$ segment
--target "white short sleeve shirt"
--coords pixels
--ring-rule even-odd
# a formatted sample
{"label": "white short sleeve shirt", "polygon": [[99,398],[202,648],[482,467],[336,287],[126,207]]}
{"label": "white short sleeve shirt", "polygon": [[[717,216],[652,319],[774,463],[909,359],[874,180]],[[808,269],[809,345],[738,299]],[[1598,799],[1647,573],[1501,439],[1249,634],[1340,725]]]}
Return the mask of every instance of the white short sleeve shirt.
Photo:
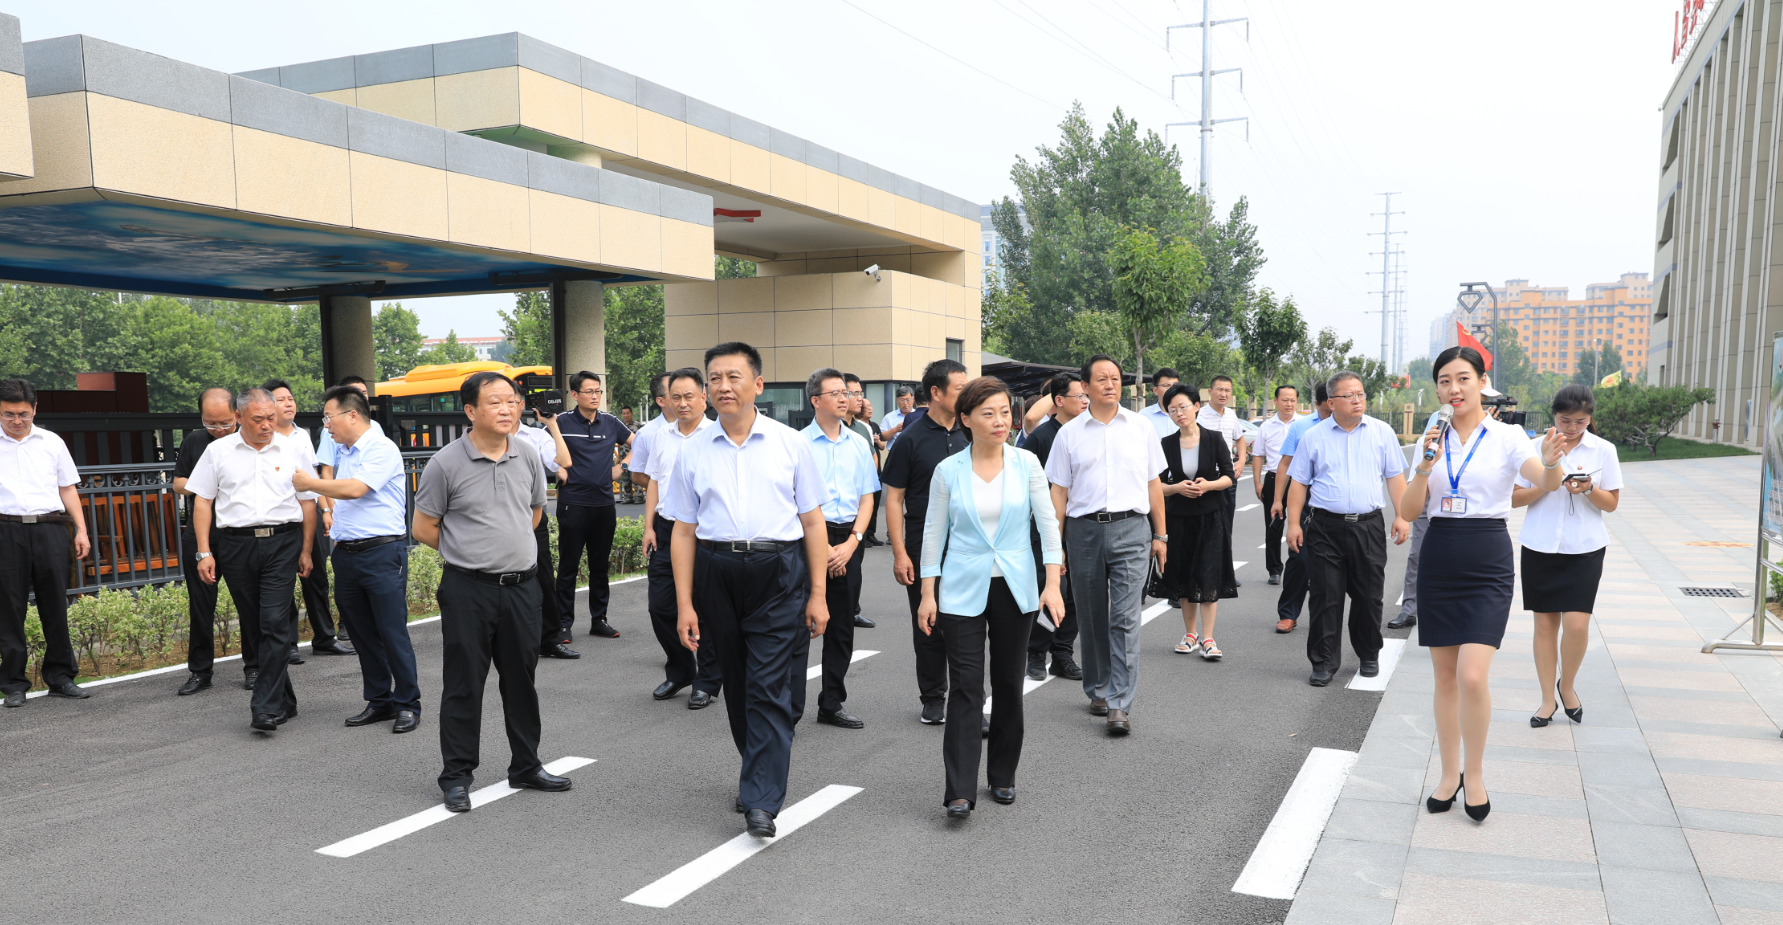
{"label": "white short sleeve shirt", "polygon": [[1254,455],[1262,457],[1266,472],[1275,472],[1278,468],[1282,455],[1281,450],[1293,421],[1285,422],[1280,420],[1279,415],[1271,415],[1260,425],[1256,448],[1252,449]]}
{"label": "white short sleeve shirt", "polygon": [[[1445,454],[1433,462],[1428,484],[1426,514],[1431,517],[1456,517],[1482,519],[1505,519],[1511,511],[1511,493],[1521,467],[1529,459],[1539,459],[1539,453],[1522,428],[1487,417],[1465,443],[1453,429],[1446,436]],[[1442,511],[1441,500],[1455,489],[1466,501],[1466,512],[1459,514]],[[1466,462],[1470,451],[1473,455],[1472,462]]]}
{"label": "white short sleeve shirt", "polygon": [[[1528,506],[1519,539],[1521,545],[1538,552],[1575,555],[1593,552],[1609,545],[1603,512],[1584,496],[1572,494],[1563,488],[1544,493]],[[1563,454],[1559,465],[1567,475],[1590,474],[1594,488],[1613,491],[1624,487],[1617,450],[1607,441],[1587,431],[1577,447]],[[1534,484],[1519,476],[1514,484],[1519,488],[1533,488]],[[1527,441],[1539,458],[1540,448],[1539,438]]]}
{"label": "white short sleeve shirt", "polygon": [[1228,406],[1223,413],[1215,413],[1211,402],[1202,406],[1197,416],[1197,421],[1201,425],[1220,432],[1225,439],[1228,448],[1236,461],[1238,442],[1245,433],[1234,410]]}
{"label": "white short sleeve shirt", "polygon": [[1106,425],[1087,412],[1079,415],[1057,430],[1045,470],[1049,481],[1068,490],[1067,516],[1080,517],[1103,511],[1150,513],[1149,485],[1167,466],[1161,443],[1153,425],[1139,413],[1122,407]]}
{"label": "white short sleeve shirt", "polygon": [[672,503],[671,488],[673,474],[680,452],[689,440],[694,439],[717,423],[702,416],[699,420],[693,433],[686,435],[681,434],[678,422],[663,426],[651,436],[650,468],[644,472],[657,486],[657,514],[671,520],[677,519]]}
{"label": "white short sleeve shirt", "polygon": [[668,492],[676,521],[696,523],[696,537],[707,541],[795,541],[804,537],[800,514],[818,509],[827,498],[827,489],[804,436],[757,410],[750,430],[740,445],[732,442],[720,422],[684,442],[670,477]]}
{"label": "white short sleeve shirt", "polygon": [[22,516],[64,512],[64,506],[59,493],[60,488],[79,484],[80,476],[64,441],[58,435],[34,426],[21,441],[0,432],[0,514]]}
{"label": "white short sleeve shirt", "polygon": [[292,474],[299,466],[313,466],[313,454],[305,455],[298,446],[303,438],[274,436],[264,447],[257,450],[245,442],[240,431],[213,441],[200,459],[186,486],[194,495],[214,502],[214,525],[221,527],[257,527],[302,521],[301,500],[313,500],[314,494],[299,495],[292,486]]}

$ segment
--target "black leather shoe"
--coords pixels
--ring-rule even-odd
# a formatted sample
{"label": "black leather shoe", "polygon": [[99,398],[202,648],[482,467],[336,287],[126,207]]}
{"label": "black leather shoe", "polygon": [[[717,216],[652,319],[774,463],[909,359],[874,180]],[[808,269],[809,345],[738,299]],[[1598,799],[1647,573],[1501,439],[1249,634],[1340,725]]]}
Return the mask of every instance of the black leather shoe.
{"label": "black leather shoe", "polygon": [[695,689],[692,693],[689,698],[687,705],[688,710],[698,710],[703,709],[711,705],[715,698],[713,694]]}
{"label": "black leather shoe", "polygon": [[562,643],[558,643],[551,646],[541,648],[540,653],[542,657],[562,659],[577,659],[581,657],[579,652]]}
{"label": "black leather shoe", "polygon": [[49,685],[48,692],[50,696],[72,699],[87,699],[92,695],[71,681],[64,681]]}
{"label": "black leather shoe", "polygon": [[863,721],[852,715],[844,708],[831,711],[820,708],[817,715],[817,722],[848,729],[857,729],[865,727]]}
{"label": "black leather shoe", "polygon": [[853,618],[854,626],[858,628],[876,628],[876,622],[863,616],[856,614]]}
{"label": "black leather shoe", "polygon": [[250,691],[255,689],[259,673],[257,669],[250,669],[244,672],[243,689]]}
{"label": "black leather shoe", "polygon": [[548,792],[561,792],[571,790],[574,783],[568,778],[551,774],[541,768],[522,778],[510,778],[508,782],[511,787],[538,790]]}
{"label": "black leather shoe", "polygon": [[1402,629],[1417,626],[1417,619],[1415,615],[1402,615],[1386,623],[1386,628],[1393,629]]}
{"label": "black leather shoe", "polygon": [[1234,586],[1236,588],[1243,588],[1243,582],[1235,579]]}
{"label": "black leather shoe", "polygon": [[775,836],[777,831],[773,814],[763,809],[751,809],[745,814],[747,834],[762,838],[771,838]]}
{"label": "black leather shoe", "polygon": [[1045,680],[1047,669],[1046,662],[1044,654],[1029,653],[1026,674],[1027,680],[1040,681]]}
{"label": "black leather shoe", "polygon": [[27,698],[25,691],[15,691],[7,694],[4,700],[3,706],[7,708],[17,708],[25,706]]}
{"label": "black leather shoe", "polygon": [[611,626],[609,622],[602,620],[592,624],[590,630],[590,635],[606,638],[617,638],[621,635],[617,629]]}
{"label": "black leather shoe", "polygon": [[677,683],[666,680],[653,690],[652,695],[653,699],[660,701],[669,699],[688,686],[686,682]]}
{"label": "black leather shoe", "polygon": [[1052,675],[1071,680],[1082,680],[1083,672],[1080,666],[1068,655],[1054,655],[1049,671]]}
{"label": "black leather shoe", "polygon": [[1106,716],[1110,713],[1106,700],[1102,698],[1094,698],[1090,701],[1089,710],[1090,714],[1096,716]]}
{"label": "black leather shoe", "polygon": [[397,716],[397,710],[386,708],[378,708],[368,704],[360,713],[346,718],[345,725],[349,727],[358,727],[393,719]]}
{"label": "black leather shoe", "polygon": [[251,721],[251,728],[262,731],[275,731],[279,723],[278,717],[273,714],[263,714],[254,714]]}
{"label": "black leather shoe", "polygon": [[295,708],[274,715],[274,723],[281,726],[291,719],[296,718],[297,712]]}
{"label": "black leather shoe", "polygon": [[940,725],[945,723],[945,703],[941,701],[923,703],[920,720],[923,724],[932,725]]}
{"label": "black leather shoe", "polygon": [[1333,673],[1329,671],[1321,669],[1315,669],[1309,678],[1309,685],[1317,687],[1323,687],[1328,685],[1333,678]]}
{"label": "black leather shoe", "polygon": [[329,643],[312,645],[312,655],[347,656],[356,654],[355,650],[341,644],[337,641]]}
{"label": "black leather shoe", "polygon": [[444,794],[444,806],[449,812],[462,813],[470,811],[472,807],[468,788],[463,786],[455,786],[446,790]]}
{"label": "black leather shoe", "polygon": [[306,663],[306,660],[297,649],[293,649],[289,654],[287,661],[289,665],[302,665]]}
{"label": "black leather shoe", "polygon": [[1013,787],[993,787],[991,792],[993,800],[999,804],[1008,805],[1016,801],[1015,788]]}
{"label": "black leather shoe", "polygon": [[419,726],[419,716],[415,711],[403,710],[397,712],[395,721],[392,727],[392,733],[401,734],[413,731]]}
{"label": "black leather shoe", "polygon": [[1269,574],[1267,582],[1270,585],[1281,585],[1281,573],[1277,572],[1274,572]]}
{"label": "black leather shoe", "polygon": [[969,818],[972,810],[971,803],[962,801],[957,803],[951,803],[947,806],[946,811],[947,817],[951,819],[964,820]]}
{"label": "black leather shoe", "polygon": [[742,814],[746,813],[746,809],[739,794],[734,800],[733,809],[735,813]]}
{"label": "black leather shoe", "polygon": [[211,678],[197,673],[192,673],[188,679],[177,691],[177,695],[184,696],[194,694],[204,689],[212,687],[213,683]]}
{"label": "black leather shoe", "polygon": [[1359,672],[1359,676],[1371,678],[1379,675],[1379,665],[1378,660],[1370,659],[1365,659],[1360,661]]}

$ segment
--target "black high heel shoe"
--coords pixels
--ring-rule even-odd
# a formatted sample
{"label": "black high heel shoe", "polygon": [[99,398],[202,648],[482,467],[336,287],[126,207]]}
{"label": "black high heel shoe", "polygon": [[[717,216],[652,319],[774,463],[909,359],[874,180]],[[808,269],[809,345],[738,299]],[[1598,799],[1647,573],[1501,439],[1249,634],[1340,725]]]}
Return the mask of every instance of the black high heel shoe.
{"label": "black high heel shoe", "polygon": [[1570,720],[1576,724],[1582,724],[1584,712],[1582,702],[1578,708],[1566,708],[1564,704],[1564,700],[1560,693],[1558,680],[1556,686],[1557,703],[1564,711]]}
{"label": "black high heel shoe", "polygon": [[[1468,817],[1476,822],[1482,822],[1490,813],[1491,805],[1489,800],[1479,805],[1467,804],[1464,799],[1463,806]],[[1463,785],[1458,788],[1458,793],[1464,791],[1464,780]]]}
{"label": "black high heel shoe", "polygon": [[1464,773],[1459,777],[1456,789],[1447,800],[1438,800],[1433,794],[1427,798],[1426,805],[1427,811],[1433,814],[1446,812],[1451,809],[1457,797],[1464,788]]}
{"label": "black high heel shoe", "polygon": [[1550,724],[1563,705],[1557,700],[1557,705],[1555,710],[1550,712],[1548,716],[1544,717],[1537,714],[1531,716],[1529,720],[1531,727],[1536,728],[1541,728]]}

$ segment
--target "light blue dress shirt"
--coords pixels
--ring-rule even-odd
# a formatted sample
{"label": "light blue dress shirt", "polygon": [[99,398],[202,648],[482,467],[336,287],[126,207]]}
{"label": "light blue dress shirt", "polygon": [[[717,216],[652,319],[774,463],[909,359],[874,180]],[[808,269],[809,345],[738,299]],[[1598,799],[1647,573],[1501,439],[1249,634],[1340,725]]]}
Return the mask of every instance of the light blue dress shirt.
{"label": "light blue dress shirt", "polygon": [[1165,410],[1157,402],[1141,410],[1140,414],[1155,428],[1160,439],[1171,435],[1180,433],[1180,429]]}
{"label": "light blue dress shirt", "polygon": [[366,430],[352,446],[337,446],[334,478],[359,480],[369,487],[368,493],[356,499],[340,500],[335,503],[331,538],[336,541],[363,539],[381,536],[404,535],[407,516],[407,487],[400,450],[375,426]]}
{"label": "light blue dress shirt", "polygon": [[675,520],[695,524],[697,538],[712,541],[796,541],[804,537],[800,514],[818,509],[825,500],[825,486],[810,450],[810,440],[758,410],[741,446],[731,441],[721,424],[709,427],[687,440],[677,456],[669,483],[670,506]]}
{"label": "light blue dress shirt", "polygon": [[320,439],[316,454],[318,465],[337,466],[339,446],[325,427],[320,429]]}
{"label": "light blue dress shirt", "polygon": [[1301,418],[1291,423],[1278,455],[1291,457],[1295,455],[1300,441],[1307,430],[1324,419],[1316,416]]}
{"label": "light blue dress shirt", "polygon": [[826,522],[854,522],[858,514],[860,497],[880,490],[880,484],[875,471],[870,447],[866,440],[846,426],[841,426],[838,440],[831,441],[818,424],[814,421],[800,432],[810,441],[810,450],[826,488],[826,498],[821,506]]}
{"label": "light blue dress shirt", "polygon": [[1366,514],[1384,507],[1382,482],[1405,471],[1403,453],[1396,433],[1384,421],[1364,415],[1353,430],[1345,431],[1333,416],[1303,432],[1288,473],[1295,481],[1308,486],[1310,506],[1336,514]]}

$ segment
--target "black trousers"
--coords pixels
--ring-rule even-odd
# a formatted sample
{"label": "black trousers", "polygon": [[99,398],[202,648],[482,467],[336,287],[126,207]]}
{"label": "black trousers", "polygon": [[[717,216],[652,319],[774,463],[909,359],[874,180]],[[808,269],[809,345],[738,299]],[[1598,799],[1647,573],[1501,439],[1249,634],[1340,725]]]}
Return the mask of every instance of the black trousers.
{"label": "black trousers", "polygon": [[944,804],[961,798],[975,806],[981,745],[987,635],[992,703],[987,775],[991,787],[1013,787],[1024,735],[1023,688],[1030,628],[1035,625],[1036,614],[1021,612],[1003,578],[992,578],[984,612],[974,616],[940,613],[936,626],[945,625],[946,652],[951,683],[942,748],[946,777]]}
{"label": "black trousers", "polygon": [[[205,678],[212,677],[215,657],[215,617],[219,586],[202,581],[197,569],[197,541],[194,531],[182,530],[182,568],[188,599],[189,633],[188,646],[188,670]],[[258,638],[243,631],[239,633],[244,672],[256,668]]]}
{"label": "black trousers", "polygon": [[616,524],[616,513],[614,505],[592,506],[558,502],[557,508],[559,533],[559,573],[556,585],[561,624],[558,642],[570,642],[574,625],[576,585],[584,552],[589,563],[590,581],[588,592],[588,607],[591,617],[591,626],[607,620],[609,600],[608,568]]}
{"label": "black trousers", "polygon": [[68,634],[67,597],[71,557],[72,534],[69,524],[0,522],[0,693],[26,692],[31,686],[28,675],[29,654],[25,631],[28,595],[36,594],[38,615],[47,647],[40,672],[47,685],[71,681],[78,675],[78,663]]}
{"label": "black trousers", "polygon": [[[692,684],[698,673],[697,655],[681,644],[677,633],[678,605],[672,565],[671,544],[674,522],[658,514],[652,527],[656,540],[656,549],[651,553],[647,575],[647,601],[653,631],[665,655],[665,680],[676,685]],[[707,647],[701,646],[701,654],[706,654]]]}
{"label": "black trousers", "polygon": [[[1304,508],[1302,516],[1303,542],[1300,551],[1290,550],[1285,563],[1277,609],[1279,619],[1299,620],[1307,597],[1309,580],[1308,549],[1304,535],[1309,523],[1310,508]],[[1284,530],[1286,504],[1284,499]]]}
{"label": "black trousers", "polygon": [[874,492],[873,497],[873,506],[872,515],[866,527],[864,537],[868,539],[876,539],[877,533],[877,525],[882,515],[882,498],[883,490]]}
{"label": "black trousers", "polygon": [[369,706],[382,710],[408,710],[420,713],[421,701],[416,660],[408,630],[407,587],[407,545],[398,541],[354,552],[336,545],[333,554],[336,599],[342,623],[351,634],[362,674],[363,697]]}
{"label": "black trousers", "polygon": [[470,786],[479,763],[483,697],[491,663],[498,673],[504,720],[511,756],[507,776],[510,782],[542,769],[537,753],[541,731],[539,703],[534,682],[538,656],[540,587],[534,580],[506,586],[485,582],[447,566],[437,595],[441,606],[441,632],[444,649],[439,727],[443,767],[438,779],[442,792],[456,786]]}
{"label": "black trousers", "polygon": [[[1048,629],[1035,621],[1030,631],[1028,650],[1030,656],[1043,656],[1049,651],[1057,658],[1068,658],[1073,654],[1074,646],[1079,630],[1074,599],[1071,590],[1070,575],[1067,571],[1060,576],[1060,592],[1065,608],[1064,618],[1056,629]],[[1036,554],[1038,585],[1042,591],[1045,586],[1045,566],[1040,561],[1039,550],[1036,546]]]}
{"label": "black trousers", "polygon": [[777,815],[785,801],[795,720],[791,680],[797,656],[809,642],[805,613],[809,592],[809,574],[802,545],[793,545],[776,553],[738,553],[698,548],[693,581],[703,649],[714,648],[723,675],[724,697],[733,741],[740,756],[739,797],[746,810],[762,809]]}
{"label": "black trousers", "polygon": [[1360,659],[1374,660],[1382,647],[1381,615],[1386,555],[1386,538],[1383,516],[1378,510],[1355,521],[1315,509],[1308,519],[1307,542],[1311,618],[1307,638],[1307,655],[1314,668],[1336,672],[1342,663],[1341,633],[1344,621],[1344,603],[1347,595],[1350,604],[1349,629],[1350,643]]}
{"label": "black trousers", "polygon": [[556,590],[557,577],[551,551],[549,532],[550,516],[542,513],[534,534],[537,556],[538,571],[535,579],[540,591],[540,600],[541,648],[547,648],[568,641],[562,620]]}
{"label": "black trousers", "polygon": [[[842,577],[828,576],[826,582],[826,603],[829,613],[829,622],[822,638],[822,684],[818,707],[831,712],[840,709],[847,699],[845,678],[852,660],[855,629],[853,618],[860,597],[865,547],[857,545]],[[828,523],[828,540],[832,547],[847,542],[853,531],[853,520],[846,523]],[[795,692],[804,691],[804,662],[793,680]]]}
{"label": "black trousers", "polygon": [[1268,472],[1264,478],[1262,504],[1265,523],[1266,553],[1265,557],[1267,573],[1271,575],[1280,575],[1284,568],[1281,550],[1283,537],[1285,530],[1285,498],[1283,515],[1279,517],[1272,516],[1272,511],[1277,472]]}
{"label": "black trousers", "polygon": [[[945,632],[938,620],[933,633],[925,635],[917,626],[916,614],[920,606],[922,581],[919,576],[906,590],[911,620],[912,637],[916,660],[916,673],[920,700],[924,705],[943,702],[947,698],[948,685],[947,652],[943,639]],[[923,520],[906,517],[905,522],[905,548],[919,575],[922,555],[922,540]]]}
{"label": "black trousers", "polygon": [[[320,528],[319,522],[313,538],[311,550],[312,570],[308,576],[299,578],[301,585],[305,611],[312,631],[312,645],[332,645],[336,641],[337,629],[330,608],[330,588],[326,564],[329,560],[331,545],[328,537]],[[293,647],[297,644],[294,636]]]}
{"label": "black trousers", "polygon": [[251,702],[251,714],[278,714],[296,711],[296,700],[288,669],[288,653],[295,647],[298,633],[292,592],[304,540],[300,529],[262,538],[234,535],[220,530],[213,532],[213,547],[218,569],[241,616],[240,627],[245,640],[251,632],[256,638],[257,661],[251,666],[259,672]]}

